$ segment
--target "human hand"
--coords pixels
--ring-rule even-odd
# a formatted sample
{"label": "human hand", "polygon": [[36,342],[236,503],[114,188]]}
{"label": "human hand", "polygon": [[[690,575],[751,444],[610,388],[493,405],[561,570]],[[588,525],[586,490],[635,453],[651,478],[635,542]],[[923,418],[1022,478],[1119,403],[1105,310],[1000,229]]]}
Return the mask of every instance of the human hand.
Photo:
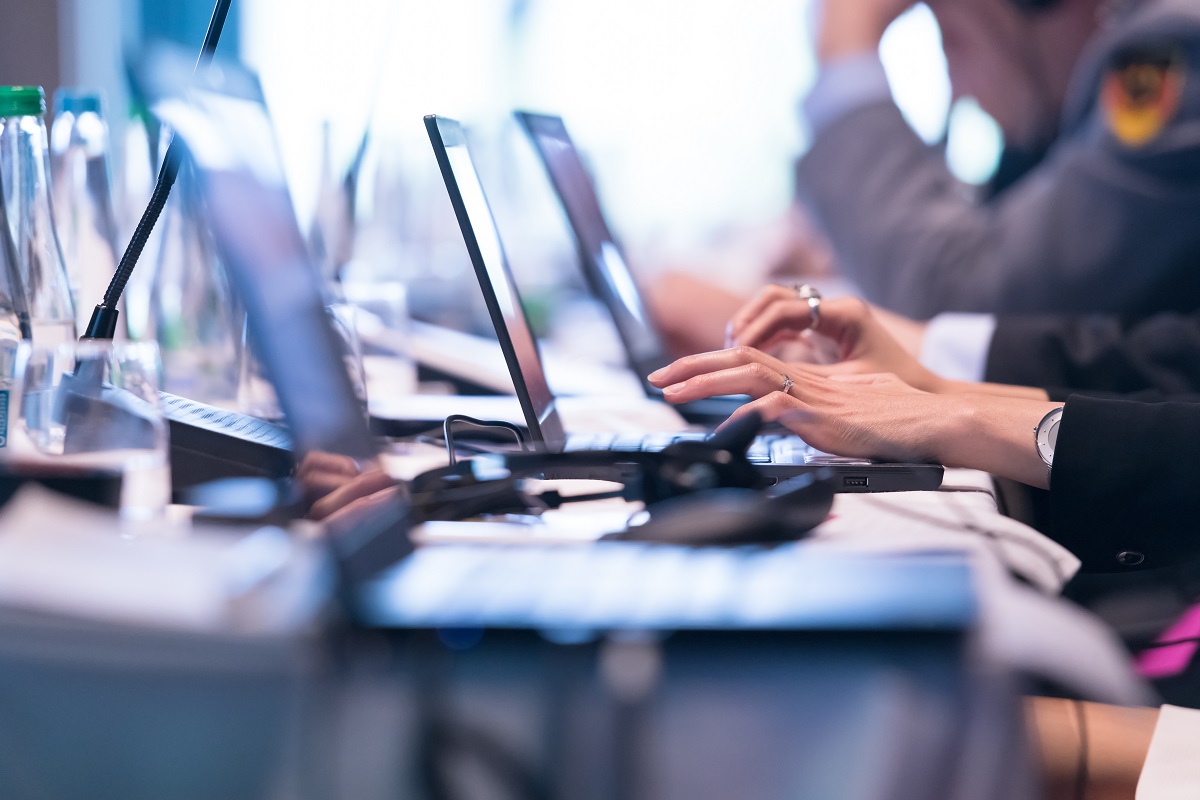
{"label": "human hand", "polygon": [[[906,383],[923,391],[946,392],[946,382],[920,364],[912,353],[919,350],[926,325],[888,312],[879,312],[860,300],[852,298],[835,298],[820,301],[819,331],[810,331],[831,346],[822,350],[832,350],[836,363],[810,366],[809,372],[826,375],[893,373]],[[811,309],[807,300],[800,299],[793,288],[774,285],[765,288],[752,300],[736,312],[730,322],[731,340],[735,345],[767,350],[789,343],[803,343],[812,323]],[[889,328],[901,332],[907,340],[907,346],[903,345],[889,332]],[[814,360],[825,354],[814,347]],[[887,325],[882,320],[881,315],[886,315]]]}
{"label": "human hand", "polygon": [[398,481],[380,469],[371,469],[361,474],[347,478],[312,504],[308,512],[308,518],[316,520],[327,520],[343,511],[343,516],[353,507],[366,505],[365,500],[377,494],[397,490]]}
{"label": "human hand", "polygon": [[751,412],[758,412],[764,420],[780,422],[819,450],[839,455],[900,461],[937,461],[937,446],[944,432],[938,426],[950,416],[940,407],[949,399],[918,390],[893,375],[824,376],[803,365],[787,365],[753,348],[741,347],[686,357],[650,375],[648,380],[663,389],[665,400],[676,403],[724,394],[749,394],[753,399],[735,412],[731,420]]}
{"label": "human hand", "polygon": [[912,0],[823,0],[818,10],[816,45],[818,60],[824,62],[850,56],[875,52],[887,27],[913,4]]}
{"label": "human hand", "polygon": [[317,451],[305,454],[295,469],[294,478],[302,493],[306,506],[311,504],[360,475],[364,471],[359,462],[350,457],[326,452]]}
{"label": "human hand", "polygon": [[897,461],[934,461],[949,466],[979,469],[1046,489],[1049,475],[1028,434],[1055,404],[1043,398],[1015,397],[984,393],[930,393],[914,388],[893,374],[823,375],[806,365],[787,365],[753,348],[739,347],[686,357],[648,376],[651,382],[662,389],[666,400],[677,403],[724,394],[747,394],[754,397],[730,418],[757,411],[763,419],[781,422],[815,448],[836,455]]}

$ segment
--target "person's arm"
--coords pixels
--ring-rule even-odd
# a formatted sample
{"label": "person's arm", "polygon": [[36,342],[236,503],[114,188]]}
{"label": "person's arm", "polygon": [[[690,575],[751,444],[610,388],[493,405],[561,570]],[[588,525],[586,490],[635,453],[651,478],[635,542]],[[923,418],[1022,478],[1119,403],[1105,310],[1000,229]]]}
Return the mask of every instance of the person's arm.
{"label": "person's arm", "polygon": [[1200,493],[1196,488],[1200,483],[1200,402],[1141,402],[1073,395],[1066,402],[1057,440],[1050,497],[1051,534],[1080,558],[1086,571],[1124,571],[1165,567],[1200,558]]}
{"label": "person's arm", "polygon": [[936,394],[917,390],[894,376],[849,375],[833,376],[797,370],[791,365],[764,360],[754,348],[738,348],[686,357],[648,376],[672,404],[724,394],[749,394],[755,399],[741,407],[735,416],[755,411],[768,420],[780,421],[818,449],[840,455],[900,461],[934,461],[948,466],[978,469],[1046,489],[1048,472],[1035,447],[1033,432],[1040,420],[1057,405],[1048,401],[981,394]]}
{"label": "person's arm", "polygon": [[[1190,197],[1178,181],[1152,174],[1138,159],[1084,137],[1061,142],[1043,164],[992,204],[983,205],[970,198],[942,161],[909,128],[893,102],[879,102],[844,115],[821,134],[796,169],[801,193],[835,245],[840,265],[872,301],[913,317],[926,318],[943,311],[1067,312],[1122,312],[1175,305],[1187,287],[1181,281],[1195,248],[1193,233],[1181,222],[1193,211]],[[1107,220],[1102,227],[1083,223],[1095,219]]]}
{"label": "person's arm", "polygon": [[1200,394],[1200,312],[1188,315],[1164,313],[1131,323],[1112,316],[999,318],[989,346],[984,377],[989,381],[1115,393],[1154,392],[1164,395]]}
{"label": "person's arm", "polygon": [[1125,707],[1032,696],[1026,700],[1026,719],[1047,797],[1053,800],[1085,797],[1097,800],[1133,800],[1160,713],[1158,709]]}

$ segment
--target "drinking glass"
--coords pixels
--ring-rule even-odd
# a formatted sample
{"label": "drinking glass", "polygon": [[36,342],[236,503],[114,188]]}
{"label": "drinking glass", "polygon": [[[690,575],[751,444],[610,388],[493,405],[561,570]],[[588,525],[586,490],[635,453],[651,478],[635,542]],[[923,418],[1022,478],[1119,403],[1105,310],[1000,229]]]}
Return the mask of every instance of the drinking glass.
{"label": "drinking glass", "polygon": [[160,359],[156,342],[118,342],[91,340],[59,344],[53,347],[33,347],[28,350],[23,371],[21,429],[34,450],[44,461],[60,464],[65,468],[93,468],[119,471],[122,476],[121,513],[128,518],[152,518],[161,514],[170,500],[170,481],[167,427],[159,401]]}

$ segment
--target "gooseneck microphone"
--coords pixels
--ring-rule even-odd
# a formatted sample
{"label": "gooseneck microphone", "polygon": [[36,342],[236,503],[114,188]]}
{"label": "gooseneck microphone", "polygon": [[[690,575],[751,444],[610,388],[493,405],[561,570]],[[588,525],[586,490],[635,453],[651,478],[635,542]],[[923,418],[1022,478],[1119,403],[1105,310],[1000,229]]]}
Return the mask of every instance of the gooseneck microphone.
{"label": "gooseneck microphone", "polygon": [[[173,137],[166,153],[150,200],[135,230],[101,302],[95,308],[81,339],[113,339],[119,317],[118,302],[153,229],[164,207],[177,176],[181,156]],[[232,0],[217,0],[204,40],[196,68],[197,72],[212,61]]]}

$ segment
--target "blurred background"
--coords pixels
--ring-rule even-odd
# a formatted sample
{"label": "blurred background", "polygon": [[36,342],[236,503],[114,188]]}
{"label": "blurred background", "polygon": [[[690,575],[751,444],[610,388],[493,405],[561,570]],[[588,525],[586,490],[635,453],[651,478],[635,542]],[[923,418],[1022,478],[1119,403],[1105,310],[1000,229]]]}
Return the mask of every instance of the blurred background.
{"label": "blurred background", "polygon": [[[806,0],[694,3],[683,0],[338,0],[236,0],[218,55],[242,59],[260,73],[285,157],[298,217],[307,230],[325,213],[324,248],[357,278],[403,280],[413,315],[471,329],[480,326],[460,288],[470,269],[419,118],[429,112],[457,117],[469,126],[482,173],[515,270],[537,318],[540,292],[574,280],[574,248],[544,176],[509,113],[515,108],[560,113],[590,163],[608,214],[639,276],[647,280],[664,265],[692,269],[710,278],[745,281],[739,270],[770,244],[792,201],[792,163],[807,145],[798,107],[815,75],[809,35],[810,9]],[[209,0],[3,0],[3,16],[22,19],[22,26],[0,26],[0,72],[3,82],[98,88],[106,92],[118,213],[127,234],[144,202],[152,176],[147,137],[134,112],[124,80],[124,57],[161,38],[197,50],[212,9]],[[967,184],[984,182],[993,171],[1002,143],[994,125],[968,98],[952,104],[935,21],[921,5],[892,25],[881,50],[896,97],[913,126],[929,143],[944,146],[948,163]],[[339,230],[337,194],[353,167],[354,227]]]}

